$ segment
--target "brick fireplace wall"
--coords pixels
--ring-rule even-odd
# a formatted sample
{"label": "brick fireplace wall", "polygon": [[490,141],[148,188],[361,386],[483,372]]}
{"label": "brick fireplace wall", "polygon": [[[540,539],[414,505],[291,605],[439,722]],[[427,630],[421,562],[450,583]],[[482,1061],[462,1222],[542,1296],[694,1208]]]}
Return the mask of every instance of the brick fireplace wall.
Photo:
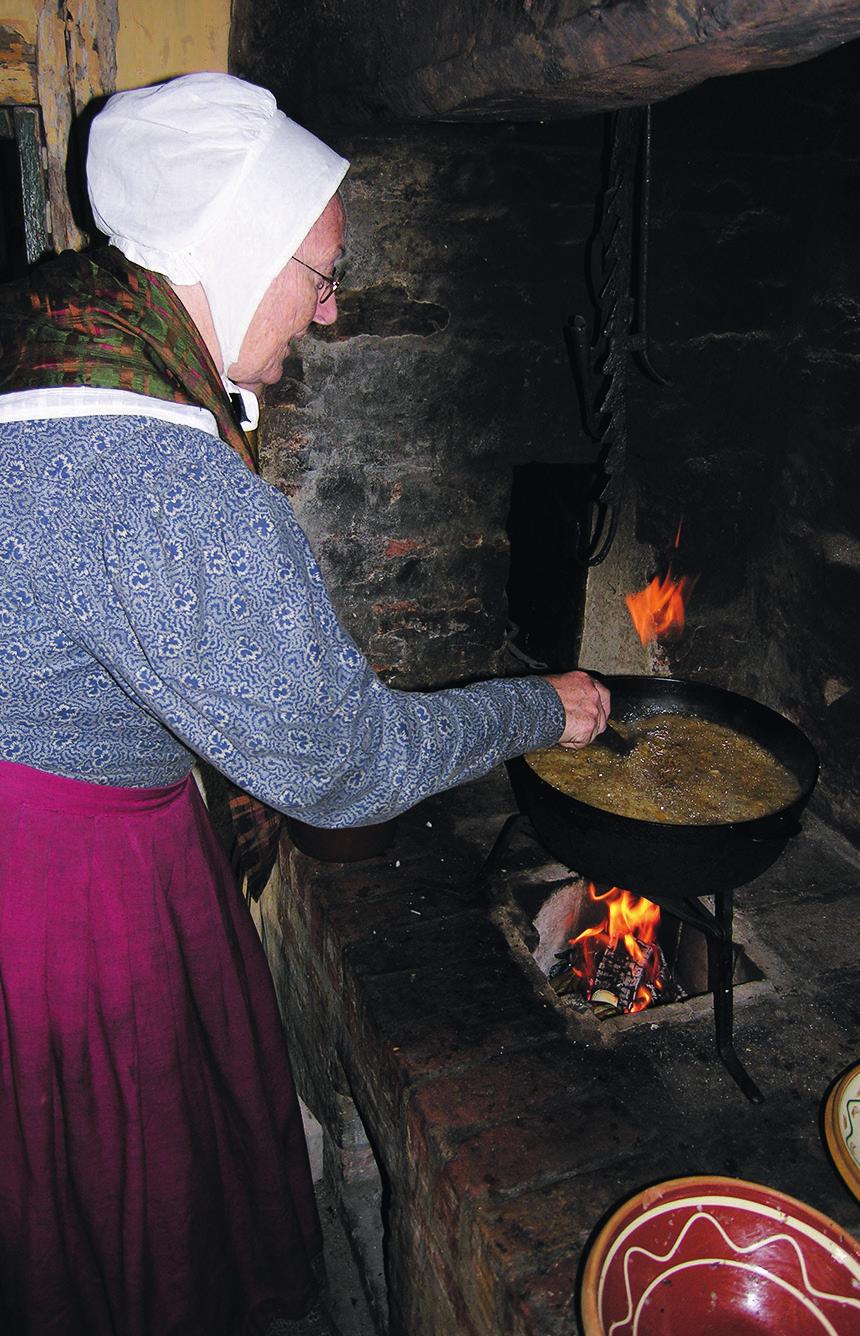
{"label": "brick fireplace wall", "polygon": [[565,127],[454,127],[342,136],[337,144],[354,162],[344,188],[348,218],[349,276],[339,296],[340,319],[333,327],[311,330],[267,401],[263,429],[267,475],[289,495],[315,547],[344,620],[375,664],[395,686],[432,686],[518,668],[503,652],[509,555],[506,527],[514,465],[565,456],[580,437],[575,395],[561,332],[572,302],[586,302],[581,256],[600,182],[600,124]]}
{"label": "brick fireplace wall", "polygon": [[[612,671],[625,656],[650,672],[625,617],[623,592],[659,567],[683,519],[682,566],[699,576],[684,639],[667,649],[662,668],[754,695],[794,718],[820,749],[824,771],[812,804],[828,824],[857,839],[857,587],[860,576],[856,277],[858,44],[802,67],[717,82],[656,107],[650,309],[655,362],[672,380],[665,389],[630,376],[628,494],[613,560],[584,578],[570,558],[569,532],[593,446],[584,436],[561,330],[572,313],[589,311],[585,251],[601,180],[602,122],[328,131],[354,164],[344,189],[351,227],[351,269],[336,326],[309,334],[266,404],[262,435],[267,475],[292,498],[346,625],[392,685],[424,687],[522,667],[505,649],[509,567],[524,560],[508,534],[512,491],[526,468],[539,513],[526,547],[557,643],[577,652],[579,602],[587,595],[587,666]],[[580,1251],[599,1216],[631,1188],[670,1174],[715,1171],[772,1182],[858,1229],[856,1208],[833,1177],[818,1137],[817,1117],[826,1083],[854,1056],[856,861],[841,847],[831,876],[826,825],[749,892],[757,926],[789,963],[778,981],[736,1018],[742,1054],[766,1088],[767,1104],[752,1112],[713,1061],[711,1023],[705,1012],[651,1038],[647,1019],[614,1045],[570,1040],[556,1014],[528,987],[495,922],[451,893],[458,874],[478,858],[511,798],[496,794],[488,807],[442,798],[401,820],[406,840],[377,865],[326,868],[285,847],[283,887],[266,902],[268,941],[304,1095],[329,1129],[342,1170],[358,1184],[379,1181],[396,1336],[570,1336]],[[807,978],[811,941],[819,964]]]}
{"label": "brick fireplace wall", "polygon": [[[337,325],[309,334],[265,408],[264,443],[268,476],[289,494],[319,556],[342,617],[383,675],[396,686],[433,686],[522,668],[505,648],[510,572],[539,602],[540,635],[525,638],[531,658],[610,671],[654,671],[627,618],[623,594],[661,567],[682,522],[681,561],[698,578],[684,638],[661,656],[659,669],[739,690],[783,711],[808,734],[822,756],[822,775],[813,802],[827,820],[857,842],[860,784],[853,761],[860,738],[857,608],[860,558],[857,346],[860,304],[853,260],[858,225],[860,42],[803,66],[715,81],[655,108],[649,308],[654,360],[672,383],[662,388],[630,370],[627,489],[620,533],[609,560],[586,577],[572,556],[579,508],[594,445],[583,432],[562,330],[573,313],[590,311],[585,255],[602,179],[603,124],[599,119],[542,125],[454,126],[341,132],[337,144],[355,163],[346,183],[351,269]],[[525,478],[535,519],[511,549],[511,502]]]}
{"label": "brick fireplace wall", "polygon": [[860,632],[853,612],[860,604],[860,386],[856,372],[860,343],[860,295],[855,258],[860,212],[860,42],[804,66],[721,81],[655,109],[654,206],[651,309],[658,364],[673,382],[665,391],[638,377],[630,381],[631,505],[637,541],[663,555],[682,519],[682,568],[700,575],[690,606],[688,631],[668,655],[676,675],[708,680],[758,698],[800,724],[820,753],[822,768],[815,809],[856,843],[860,842],[860,781],[854,761],[860,742]]}

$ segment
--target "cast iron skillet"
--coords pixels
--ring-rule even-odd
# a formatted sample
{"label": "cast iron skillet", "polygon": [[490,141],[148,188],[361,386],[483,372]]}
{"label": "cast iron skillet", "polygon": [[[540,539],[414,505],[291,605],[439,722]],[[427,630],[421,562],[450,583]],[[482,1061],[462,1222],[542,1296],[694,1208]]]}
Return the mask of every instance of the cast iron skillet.
{"label": "cast iron skillet", "polygon": [[622,721],[667,712],[697,716],[732,728],[764,746],[795,775],[801,788],[797,799],[774,814],[745,821],[713,825],[670,825],[611,814],[559,792],[536,774],[520,756],[507,763],[518,808],[529,817],[543,846],[564,864],[592,881],[620,886],[660,903],[731,889],[753,879],[769,867],[800,828],[798,818],[816,783],[819,765],[815,750],[802,732],[781,715],[755,701],[707,684],[644,676],[608,676],[603,679],[612,693],[612,717]]}

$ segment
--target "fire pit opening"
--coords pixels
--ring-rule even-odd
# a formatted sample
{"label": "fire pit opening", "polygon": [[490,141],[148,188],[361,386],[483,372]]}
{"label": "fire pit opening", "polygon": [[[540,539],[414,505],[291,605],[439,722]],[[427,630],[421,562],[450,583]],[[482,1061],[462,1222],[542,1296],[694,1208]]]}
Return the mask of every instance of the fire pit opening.
{"label": "fire pit opening", "polygon": [[[532,925],[528,943],[532,958],[557,999],[575,1011],[589,1011],[600,1020],[635,1016],[645,1011],[662,1013],[714,990],[706,933],[698,926],[644,898],[618,887],[598,886],[575,875],[541,896],[537,908],[534,884],[528,890],[529,909],[521,903]],[[765,972],[751,955],[748,942],[733,940],[732,987],[765,980]],[[711,897],[702,897],[705,910],[712,911]]]}

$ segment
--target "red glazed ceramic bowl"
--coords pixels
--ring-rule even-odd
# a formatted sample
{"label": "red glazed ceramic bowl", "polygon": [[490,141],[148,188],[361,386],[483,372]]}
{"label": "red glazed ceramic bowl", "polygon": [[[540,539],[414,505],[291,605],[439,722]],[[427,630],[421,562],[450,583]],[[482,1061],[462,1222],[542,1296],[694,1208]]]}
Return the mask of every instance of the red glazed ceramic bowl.
{"label": "red glazed ceramic bowl", "polygon": [[833,1221],[803,1203],[766,1186],[731,1178],[700,1176],[670,1180],[644,1190],[618,1208],[598,1234],[586,1261],[580,1298],[585,1336],[810,1336],[860,1336],[860,1246]]}
{"label": "red glazed ceramic bowl", "polygon": [[831,1090],[826,1102],[824,1113],[824,1127],[826,1143],[836,1168],[855,1197],[860,1201],[860,1063],[844,1074]]}

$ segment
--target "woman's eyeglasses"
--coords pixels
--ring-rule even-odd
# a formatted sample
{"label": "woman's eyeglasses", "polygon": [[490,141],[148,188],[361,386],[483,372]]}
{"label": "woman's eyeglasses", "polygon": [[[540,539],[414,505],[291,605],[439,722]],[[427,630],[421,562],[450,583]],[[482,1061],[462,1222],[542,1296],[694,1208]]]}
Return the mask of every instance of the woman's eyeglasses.
{"label": "woman's eyeglasses", "polygon": [[340,266],[333,275],[325,275],[297,257],[293,255],[291,258],[314,274],[318,280],[316,284],[319,305],[325,303],[337,290],[343,280],[344,272]]}

